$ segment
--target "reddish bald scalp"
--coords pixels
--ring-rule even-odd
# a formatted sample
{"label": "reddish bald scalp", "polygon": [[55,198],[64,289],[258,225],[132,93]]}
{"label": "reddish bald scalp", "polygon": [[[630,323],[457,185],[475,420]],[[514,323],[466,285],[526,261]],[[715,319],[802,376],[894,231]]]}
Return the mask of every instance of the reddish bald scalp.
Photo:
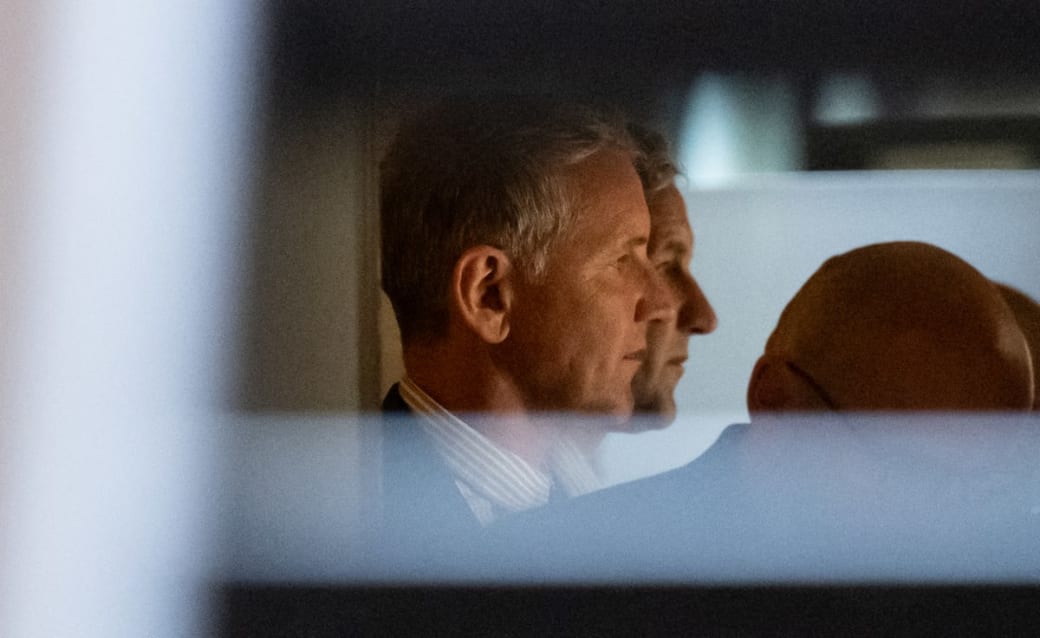
{"label": "reddish bald scalp", "polygon": [[966,261],[936,246],[918,242],[894,242],[865,246],[827,260],[787,305],[752,375],[747,402],[752,412],[829,409],[872,411],[909,410],[1026,410],[1033,402],[1032,368],[1027,343],[1011,312],[994,285]]}

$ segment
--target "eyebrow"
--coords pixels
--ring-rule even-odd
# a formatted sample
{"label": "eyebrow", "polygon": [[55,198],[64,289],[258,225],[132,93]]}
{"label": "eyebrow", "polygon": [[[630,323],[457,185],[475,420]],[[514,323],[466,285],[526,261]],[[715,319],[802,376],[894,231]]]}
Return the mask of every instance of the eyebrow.
{"label": "eyebrow", "polygon": [[659,247],[653,252],[657,253],[668,252],[673,253],[678,256],[692,255],[692,249],[688,249],[684,244],[676,240],[669,240]]}

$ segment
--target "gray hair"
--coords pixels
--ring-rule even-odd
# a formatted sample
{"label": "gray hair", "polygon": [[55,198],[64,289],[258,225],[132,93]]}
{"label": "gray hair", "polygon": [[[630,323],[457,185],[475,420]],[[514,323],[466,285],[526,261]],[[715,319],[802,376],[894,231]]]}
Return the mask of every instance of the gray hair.
{"label": "gray hair", "polygon": [[574,212],[560,174],[565,169],[608,147],[630,151],[635,164],[638,150],[619,119],[587,108],[513,97],[509,99],[481,100],[456,98],[444,102],[402,126],[381,164],[380,201],[382,287],[392,303],[404,343],[414,339],[443,336],[447,326],[450,282],[455,263],[467,248],[488,244],[505,252],[524,279],[535,282],[543,273],[554,244],[569,232]]}
{"label": "gray hair", "polygon": [[627,126],[628,132],[637,145],[640,151],[640,156],[636,163],[636,167],[645,193],[650,194],[663,189],[672,184],[679,173],[678,167],[671,157],[668,143],[664,137],[657,131],[631,121]]}

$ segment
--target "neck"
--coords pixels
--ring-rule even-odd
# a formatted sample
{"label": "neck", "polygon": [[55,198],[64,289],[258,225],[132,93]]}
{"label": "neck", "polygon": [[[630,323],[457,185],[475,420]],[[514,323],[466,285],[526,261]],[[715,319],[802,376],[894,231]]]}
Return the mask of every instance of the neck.
{"label": "neck", "polygon": [[579,422],[570,424],[569,423],[566,431],[567,436],[583,454],[590,458],[596,453],[607,433],[607,430],[595,423],[589,423]]}
{"label": "neck", "polygon": [[439,404],[462,419],[471,427],[496,445],[516,454],[535,467],[544,471],[548,469],[554,430],[551,420],[539,418],[532,414],[506,375],[494,365],[482,348],[472,348],[464,351],[444,344],[425,344],[406,347],[404,354],[405,368],[410,379]]}

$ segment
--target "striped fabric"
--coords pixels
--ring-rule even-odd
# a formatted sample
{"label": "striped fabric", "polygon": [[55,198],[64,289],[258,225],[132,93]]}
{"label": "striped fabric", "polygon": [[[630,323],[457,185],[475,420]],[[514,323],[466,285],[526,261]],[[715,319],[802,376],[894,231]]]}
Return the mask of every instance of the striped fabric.
{"label": "striped fabric", "polygon": [[420,418],[418,423],[433,440],[437,449],[452,473],[460,491],[481,525],[488,525],[506,514],[525,510],[547,504],[554,486],[568,496],[580,495],[602,487],[600,481],[585,455],[571,442],[561,438],[554,443],[549,461],[551,476],[535,468],[514,453],[499,447],[441,406],[409,379],[405,377],[399,385],[401,397]]}

